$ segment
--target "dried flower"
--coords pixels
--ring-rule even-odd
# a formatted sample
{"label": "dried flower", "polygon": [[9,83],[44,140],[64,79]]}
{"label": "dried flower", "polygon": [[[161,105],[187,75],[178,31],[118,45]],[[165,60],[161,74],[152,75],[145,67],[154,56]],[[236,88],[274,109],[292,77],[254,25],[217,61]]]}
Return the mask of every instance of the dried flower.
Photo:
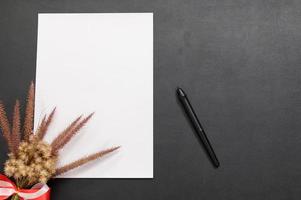
{"label": "dried flower", "polygon": [[41,182],[45,183],[54,175],[56,171],[57,155],[51,154],[52,150],[50,145],[40,140],[33,136],[29,141],[21,142],[17,151],[15,154],[9,154],[9,159],[6,161],[4,169],[6,175],[14,178],[17,182],[21,178],[26,180],[26,185],[31,185],[35,183]]}

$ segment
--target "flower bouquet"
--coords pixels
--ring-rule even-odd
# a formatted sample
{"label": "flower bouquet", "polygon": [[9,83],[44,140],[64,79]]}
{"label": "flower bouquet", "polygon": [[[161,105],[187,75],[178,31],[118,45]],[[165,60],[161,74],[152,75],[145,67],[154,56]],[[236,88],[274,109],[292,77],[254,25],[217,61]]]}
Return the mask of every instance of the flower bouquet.
{"label": "flower bouquet", "polygon": [[120,147],[115,147],[101,151],[77,160],[64,166],[58,167],[57,166],[60,151],[80,130],[90,120],[93,115],[93,113],[85,117],[81,116],[76,119],[53,140],[50,144],[44,141],[43,140],[52,121],[55,115],[56,110],[55,107],[49,115],[45,115],[35,132],[33,131],[34,103],[34,85],[32,82],[28,92],[28,95],[23,126],[21,129],[20,104],[18,100],[16,101],[13,114],[12,125],[9,121],[2,102],[0,102],[0,127],[3,135],[7,143],[9,151],[8,158],[4,165],[4,175],[0,174],[0,200],[10,198],[14,200],[25,199],[38,199],[36,200],[50,199],[50,190],[46,184],[48,180],[76,168],[89,162],[97,159],[118,149]]}

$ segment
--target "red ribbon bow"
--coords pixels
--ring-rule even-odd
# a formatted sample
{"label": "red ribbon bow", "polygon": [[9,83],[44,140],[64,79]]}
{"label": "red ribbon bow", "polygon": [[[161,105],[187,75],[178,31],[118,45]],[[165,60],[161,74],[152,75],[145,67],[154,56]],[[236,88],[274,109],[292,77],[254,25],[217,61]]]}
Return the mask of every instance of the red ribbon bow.
{"label": "red ribbon bow", "polygon": [[35,185],[30,189],[20,189],[9,179],[5,176],[1,174],[0,175],[0,200],[4,200],[9,198],[10,197],[15,194],[18,194],[21,200],[50,200],[50,188],[45,184],[39,183]]}

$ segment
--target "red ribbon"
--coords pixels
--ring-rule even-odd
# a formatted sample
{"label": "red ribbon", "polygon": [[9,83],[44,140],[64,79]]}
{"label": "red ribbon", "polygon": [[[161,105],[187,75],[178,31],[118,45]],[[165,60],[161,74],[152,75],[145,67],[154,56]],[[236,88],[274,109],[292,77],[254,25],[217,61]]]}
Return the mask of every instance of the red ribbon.
{"label": "red ribbon", "polygon": [[45,184],[39,183],[35,185],[30,189],[20,189],[9,179],[5,176],[1,174],[0,175],[0,200],[4,200],[9,198],[10,197],[15,194],[18,194],[21,200],[50,200],[50,188]]}

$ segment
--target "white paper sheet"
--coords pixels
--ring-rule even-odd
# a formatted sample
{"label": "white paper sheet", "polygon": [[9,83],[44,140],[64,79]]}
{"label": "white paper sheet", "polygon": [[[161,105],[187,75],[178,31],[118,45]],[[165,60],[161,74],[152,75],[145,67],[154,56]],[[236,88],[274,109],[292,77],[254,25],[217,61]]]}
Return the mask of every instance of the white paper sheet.
{"label": "white paper sheet", "polygon": [[114,146],[121,145],[121,150],[104,158],[67,173],[61,177],[84,178],[153,178],[153,13],[108,13],[94,14],[39,14],[38,25],[38,35],[36,81],[35,129],[44,114],[50,112],[53,107],[58,107],[55,119],[45,138],[48,142],[52,141],[69,123],[81,114],[87,115],[95,110],[95,115],[87,125],[68,145],[61,151],[59,166],[68,163],[88,154]]}

